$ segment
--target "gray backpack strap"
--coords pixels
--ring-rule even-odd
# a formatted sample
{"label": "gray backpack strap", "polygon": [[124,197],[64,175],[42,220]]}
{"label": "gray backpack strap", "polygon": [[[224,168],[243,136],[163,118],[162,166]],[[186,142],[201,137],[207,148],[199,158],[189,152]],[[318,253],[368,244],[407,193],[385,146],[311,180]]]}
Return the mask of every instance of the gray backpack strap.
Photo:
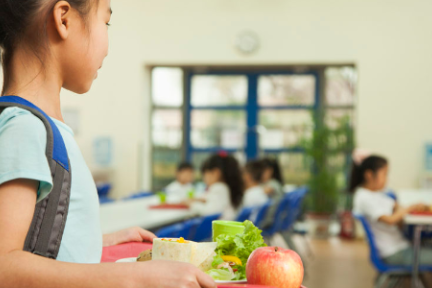
{"label": "gray backpack strap", "polygon": [[71,188],[71,170],[66,148],[62,137],[55,123],[40,109],[33,104],[17,96],[4,96],[0,98],[0,114],[6,107],[18,107],[27,110],[40,119],[45,125],[47,132],[47,144],[46,155],[50,168],[53,181],[53,188],[50,194],[43,200],[36,204],[34,215],[24,246],[24,250],[48,258],[56,259],[58,254],[66,222],[68,212]]}

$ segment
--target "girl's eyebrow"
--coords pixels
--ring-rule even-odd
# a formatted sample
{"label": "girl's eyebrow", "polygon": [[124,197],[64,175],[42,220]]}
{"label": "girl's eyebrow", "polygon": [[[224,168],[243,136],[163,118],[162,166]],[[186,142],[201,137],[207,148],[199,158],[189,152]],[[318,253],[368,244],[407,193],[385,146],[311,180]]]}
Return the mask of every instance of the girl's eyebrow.
{"label": "girl's eyebrow", "polygon": [[113,12],[111,7],[108,8],[108,12],[111,16]]}

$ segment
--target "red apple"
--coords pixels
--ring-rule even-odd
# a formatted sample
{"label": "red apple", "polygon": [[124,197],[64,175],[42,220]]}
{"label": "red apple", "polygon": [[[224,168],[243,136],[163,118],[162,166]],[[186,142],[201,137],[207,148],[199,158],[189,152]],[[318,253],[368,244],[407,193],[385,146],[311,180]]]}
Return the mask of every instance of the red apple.
{"label": "red apple", "polygon": [[246,271],[247,279],[249,284],[272,286],[280,288],[299,288],[302,284],[304,273],[304,268],[301,259],[297,253],[291,250],[274,247],[263,247],[257,249],[250,255],[246,265]]}

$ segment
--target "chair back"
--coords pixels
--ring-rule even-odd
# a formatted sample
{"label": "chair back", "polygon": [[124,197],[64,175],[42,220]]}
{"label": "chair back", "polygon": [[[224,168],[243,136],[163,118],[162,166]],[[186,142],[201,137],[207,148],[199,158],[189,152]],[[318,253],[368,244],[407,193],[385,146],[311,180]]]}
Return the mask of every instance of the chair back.
{"label": "chair back", "polygon": [[212,214],[214,215],[205,216],[201,218],[201,222],[197,226],[195,234],[193,238],[193,241],[200,242],[211,240],[212,236],[212,222],[220,218],[221,214]]}

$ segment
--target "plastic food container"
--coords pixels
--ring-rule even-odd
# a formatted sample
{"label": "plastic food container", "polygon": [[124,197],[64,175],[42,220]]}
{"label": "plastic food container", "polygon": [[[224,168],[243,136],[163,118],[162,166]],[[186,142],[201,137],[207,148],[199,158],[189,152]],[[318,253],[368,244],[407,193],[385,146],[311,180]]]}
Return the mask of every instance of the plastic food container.
{"label": "plastic food container", "polygon": [[245,228],[242,222],[230,221],[217,220],[212,222],[213,241],[216,241],[216,239],[220,234],[234,235],[243,233]]}

